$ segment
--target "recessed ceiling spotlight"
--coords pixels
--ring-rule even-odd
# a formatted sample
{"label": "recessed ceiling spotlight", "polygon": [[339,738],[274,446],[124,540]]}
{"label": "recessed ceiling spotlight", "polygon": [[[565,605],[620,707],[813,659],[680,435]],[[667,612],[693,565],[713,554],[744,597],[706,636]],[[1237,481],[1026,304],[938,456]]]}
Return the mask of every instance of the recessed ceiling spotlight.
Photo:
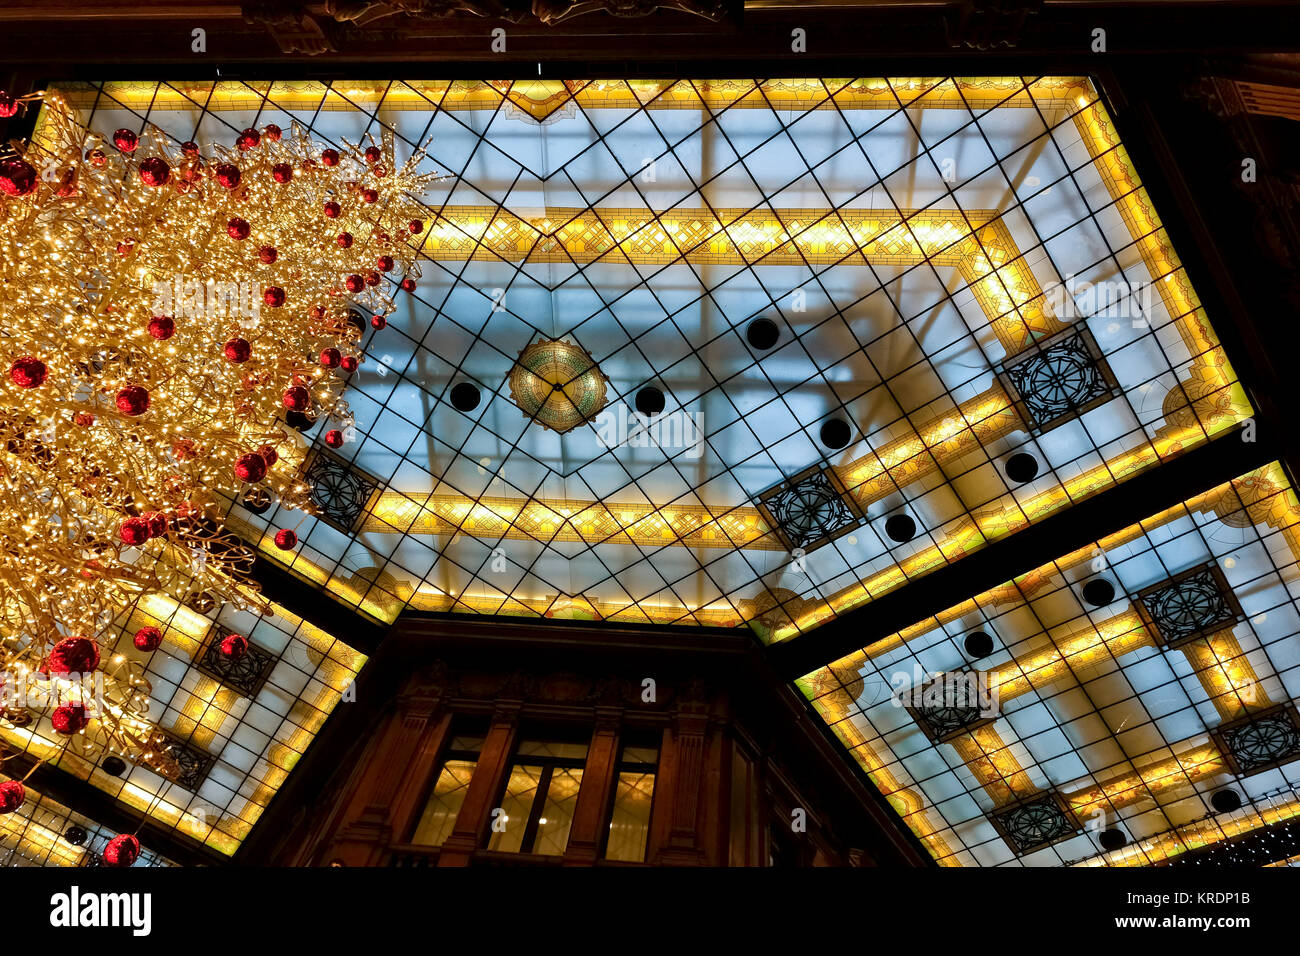
{"label": "recessed ceiling spotlight", "polygon": [[101,769],[106,773],[115,777],[120,777],[127,769],[126,764],[121,758],[115,755],[110,755],[101,762]]}
{"label": "recessed ceiling spotlight", "polygon": [[759,350],[767,350],[773,347],[779,339],[780,333],[778,326],[769,319],[760,317],[750,322],[746,330],[746,338],[751,346]]}
{"label": "recessed ceiling spotlight", "polygon": [[1103,607],[1112,603],[1115,599],[1115,586],[1109,581],[1102,578],[1095,578],[1085,583],[1082,589],[1082,595],[1086,603],[1095,607]]}
{"label": "recessed ceiling spotlight", "polygon": [[1232,789],[1225,788],[1215,792],[1211,798],[1211,803],[1216,812],[1227,813],[1240,809],[1243,802],[1239,793]]}
{"label": "recessed ceiling spotlight", "polygon": [[452,388],[450,395],[451,402],[454,407],[463,412],[468,412],[476,409],[481,400],[480,390],[473,383],[461,381]]}
{"label": "recessed ceiling spotlight", "polygon": [[635,409],[644,416],[655,416],[665,409],[665,396],[660,388],[653,386],[646,386],[638,391],[635,397]]}
{"label": "recessed ceiling spotlight", "polygon": [[1038,475],[1039,469],[1038,461],[1033,455],[1022,452],[1013,455],[1007,459],[1004,466],[1007,477],[1018,484],[1023,484],[1033,480]]}
{"label": "recessed ceiling spotlight", "polygon": [[988,634],[981,631],[976,631],[967,635],[964,642],[964,648],[967,654],[974,659],[980,659],[986,657],[992,653],[994,648],[994,639]]}
{"label": "recessed ceiling spotlight", "polygon": [[1128,837],[1123,831],[1117,828],[1112,828],[1101,831],[1098,837],[1100,845],[1107,851],[1112,851],[1120,849],[1128,843]]}
{"label": "recessed ceiling spotlight", "polygon": [[915,536],[917,528],[915,520],[907,514],[896,514],[887,519],[885,526],[886,535],[894,541],[900,543],[907,542]]}
{"label": "recessed ceiling spotlight", "polygon": [[844,447],[848,444],[851,437],[851,428],[846,420],[839,418],[834,418],[823,423],[820,430],[820,439],[823,445],[831,449],[839,449]]}

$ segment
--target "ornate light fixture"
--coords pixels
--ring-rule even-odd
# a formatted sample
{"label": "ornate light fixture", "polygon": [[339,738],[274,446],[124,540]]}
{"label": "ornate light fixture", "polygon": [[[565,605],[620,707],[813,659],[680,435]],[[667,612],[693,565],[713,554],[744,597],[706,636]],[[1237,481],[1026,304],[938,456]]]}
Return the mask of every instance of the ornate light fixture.
{"label": "ornate light fixture", "polygon": [[511,398],[527,417],[558,433],[564,433],[589,420],[606,405],[608,380],[585,349],[567,340],[539,339],[523,349],[508,376]]}

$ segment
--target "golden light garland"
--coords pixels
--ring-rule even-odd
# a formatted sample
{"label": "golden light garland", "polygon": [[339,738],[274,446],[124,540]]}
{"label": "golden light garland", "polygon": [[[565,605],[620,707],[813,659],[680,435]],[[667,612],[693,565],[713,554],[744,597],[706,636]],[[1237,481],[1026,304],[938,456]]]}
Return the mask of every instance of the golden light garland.
{"label": "golden light garland", "polygon": [[[74,720],[69,735],[87,749],[105,745],[140,762],[160,761],[149,716],[149,687],[139,663],[113,652],[111,624],[144,596],[165,591],[265,613],[267,605],[247,579],[253,553],[223,526],[223,498],[254,494],[310,512],[309,490],[296,472],[308,444],[292,425],[324,417],[344,429],[353,422],[341,392],[360,361],[361,309],[382,329],[399,289],[414,289],[416,240],[424,231],[419,197],[438,174],[424,171],[424,149],[399,166],[391,139],[334,149],[313,143],[301,128],[245,130],[229,148],[173,143],[154,128],[102,136],[85,128],[63,99],[49,96],[34,138],[22,154],[0,157],[0,660],[7,685],[33,675],[55,688],[69,638],[85,638],[95,649],[71,657],[104,681],[89,722]],[[0,716],[19,723],[35,715],[6,705]]]}

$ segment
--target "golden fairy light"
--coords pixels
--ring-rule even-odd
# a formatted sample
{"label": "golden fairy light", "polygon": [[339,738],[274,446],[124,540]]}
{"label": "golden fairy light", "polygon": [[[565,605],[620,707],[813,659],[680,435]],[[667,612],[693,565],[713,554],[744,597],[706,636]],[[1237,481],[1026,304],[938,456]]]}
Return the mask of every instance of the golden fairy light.
{"label": "golden fairy light", "polygon": [[401,289],[414,289],[416,243],[425,231],[419,197],[438,174],[426,172],[423,149],[399,166],[391,139],[333,149],[314,144],[301,128],[245,130],[229,148],[176,144],[152,128],[103,136],[86,129],[62,99],[49,96],[34,138],[21,155],[0,156],[0,610],[0,664],[6,673],[44,673],[54,645],[75,635],[96,644],[95,666],[112,684],[92,720],[125,752],[148,754],[148,686],[138,665],[112,655],[112,623],[137,602],[159,592],[198,595],[264,611],[263,601],[246,579],[253,553],[223,527],[223,501],[253,495],[309,511],[309,489],[296,474],[307,444],[293,426],[317,418],[352,424],[342,390],[360,362],[361,312],[379,328]]}

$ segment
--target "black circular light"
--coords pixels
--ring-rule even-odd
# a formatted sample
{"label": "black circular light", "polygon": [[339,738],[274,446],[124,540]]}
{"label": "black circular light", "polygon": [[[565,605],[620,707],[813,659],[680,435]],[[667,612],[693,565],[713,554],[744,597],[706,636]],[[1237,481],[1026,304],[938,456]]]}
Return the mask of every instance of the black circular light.
{"label": "black circular light", "polygon": [[481,400],[481,393],[477,386],[469,382],[461,381],[452,388],[450,395],[451,402],[455,408],[463,412],[468,412],[476,409]]}
{"label": "black circular light", "polygon": [[1097,607],[1102,607],[1111,604],[1115,599],[1115,586],[1109,581],[1102,578],[1096,578],[1085,583],[1082,589],[1082,596],[1087,604]]}
{"label": "black circular light", "polygon": [[646,386],[638,391],[635,397],[635,409],[644,416],[655,416],[665,409],[665,397],[663,391],[654,386]]}
{"label": "black circular light", "polygon": [[127,767],[126,763],[119,757],[115,755],[110,755],[101,762],[101,769],[106,773],[115,777],[120,777],[126,771]]}
{"label": "black circular light", "polygon": [[287,424],[291,427],[301,432],[309,431],[317,422],[316,418],[300,412],[291,410],[286,412],[285,419]]}
{"label": "black circular light", "polygon": [[1125,833],[1121,830],[1117,828],[1111,828],[1102,831],[1099,835],[1099,841],[1102,848],[1108,851],[1118,850],[1123,847],[1128,843],[1128,839]]}
{"label": "black circular light", "polygon": [[1008,477],[1016,483],[1023,484],[1033,480],[1039,473],[1039,463],[1033,455],[1022,452],[1012,455],[1005,463],[1005,471]]}
{"label": "black circular light", "polygon": [[845,419],[835,418],[824,422],[820,429],[820,439],[823,445],[828,448],[835,449],[843,448],[848,444],[851,437],[851,428]]}
{"label": "black circular light", "polygon": [[1216,811],[1222,813],[1232,812],[1241,808],[1243,802],[1239,793],[1231,789],[1222,789],[1214,793],[1211,798],[1211,804]]}
{"label": "black circular light", "polygon": [[88,838],[88,832],[82,827],[73,823],[64,832],[64,838],[71,844],[75,846],[82,846]]}
{"label": "black circular light", "polygon": [[779,339],[780,333],[778,326],[770,319],[760,317],[750,322],[746,330],[746,338],[751,346],[759,350],[767,350],[773,347]]}
{"label": "black circular light", "polygon": [[979,659],[990,655],[994,648],[994,640],[990,635],[984,632],[976,631],[967,635],[964,642],[964,649],[969,656],[975,659]]}
{"label": "black circular light", "polygon": [[901,543],[911,540],[916,534],[916,523],[912,517],[906,514],[898,514],[890,517],[885,523],[885,531],[888,537],[897,542]]}

